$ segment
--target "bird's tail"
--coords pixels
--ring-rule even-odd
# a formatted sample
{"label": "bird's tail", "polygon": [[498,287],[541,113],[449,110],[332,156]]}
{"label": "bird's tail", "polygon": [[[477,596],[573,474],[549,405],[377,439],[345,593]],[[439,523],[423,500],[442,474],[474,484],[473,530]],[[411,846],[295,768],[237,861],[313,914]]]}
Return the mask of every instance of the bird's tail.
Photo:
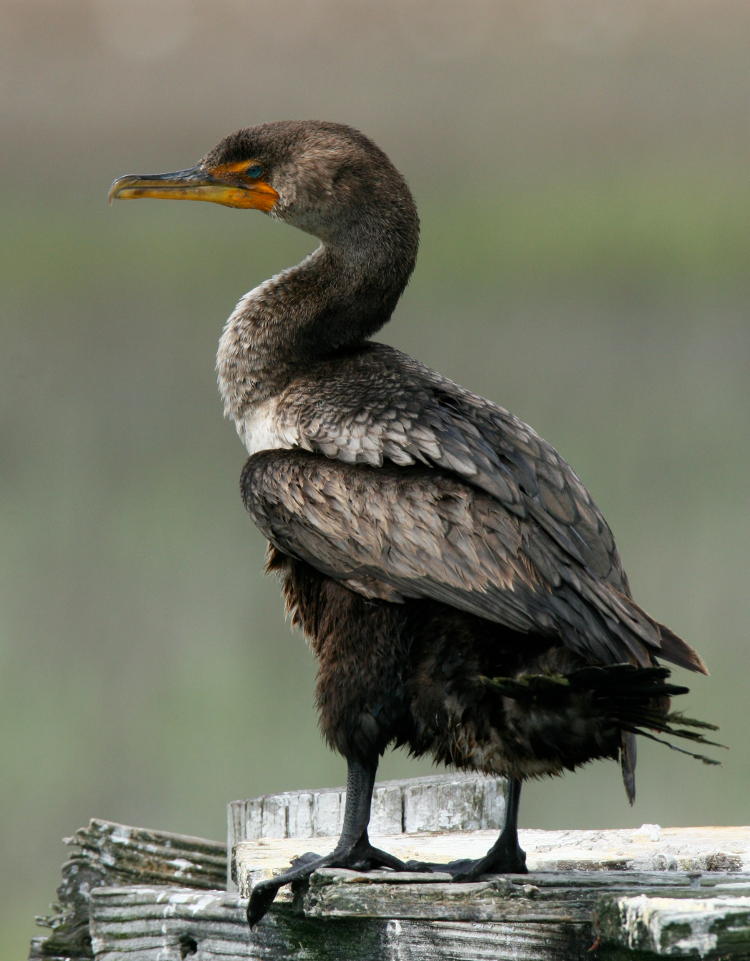
{"label": "bird's tail", "polygon": [[718,730],[715,724],[690,718],[679,712],[670,711],[671,697],[687,693],[689,688],[668,682],[670,671],[663,667],[639,668],[626,664],[604,667],[588,667],[575,672],[571,677],[571,684],[592,690],[596,699],[604,706],[621,731],[620,759],[625,789],[630,803],[635,801],[636,735],[655,741],[706,764],[717,765],[719,761],[672,742],[671,738],[716,747],[724,746],[705,737],[705,732]]}
{"label": "bird's tail", "polygon": [[[638,667],[631,664],[615,664],[575,669],[565,674],[525,674],[510,678],[485,678],[495,691],[516,704],[519,710],[510,712],[524,728],[525,736],[539,744],[543,739],[551,752],[559,752],[565,766],[570,768],[593,756],[619,756],[628,800],[633,803],[635,795],[636,736],[640,735],[708,764],[721,763],[674,742],[670,739],[717,747],[724,747],[706,738],[705,732],[717,730],[716,726],[670,710],[671,697],[687,693],[686,687],[669,682],[670,671],[663,667]],[[557,718],[557,731],[550,721]]]}

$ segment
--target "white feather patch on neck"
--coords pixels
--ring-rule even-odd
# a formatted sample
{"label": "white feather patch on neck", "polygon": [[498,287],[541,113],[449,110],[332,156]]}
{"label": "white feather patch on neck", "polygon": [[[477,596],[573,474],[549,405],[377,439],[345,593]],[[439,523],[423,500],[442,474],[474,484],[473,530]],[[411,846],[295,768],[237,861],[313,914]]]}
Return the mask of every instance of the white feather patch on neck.
{"label": "white feather patch on neck", "polygon": [[299,429],[280,423],[277,397],[272,397],[249,410],[242,416],[235,420],[237,431],[249,455],[252,455],[261,451],[279,449],[291,449],[301,446]]}

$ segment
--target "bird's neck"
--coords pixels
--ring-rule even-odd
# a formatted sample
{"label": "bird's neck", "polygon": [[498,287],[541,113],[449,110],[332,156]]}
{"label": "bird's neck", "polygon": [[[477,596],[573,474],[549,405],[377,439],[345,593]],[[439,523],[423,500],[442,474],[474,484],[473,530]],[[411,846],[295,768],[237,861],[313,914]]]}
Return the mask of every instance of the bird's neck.
{"label": "bird's neck", "polygon": [[355,250],[323,244],[299,264],[280,273],[246,294],[229,317],[220,340],[217,358],[217,373],[226,415],[238,422],[252,409],[280,391],[317,360],[354,349],[388,320],[409,278],[416,255],[416,241],[396,251],[391,243],[359,247]]}

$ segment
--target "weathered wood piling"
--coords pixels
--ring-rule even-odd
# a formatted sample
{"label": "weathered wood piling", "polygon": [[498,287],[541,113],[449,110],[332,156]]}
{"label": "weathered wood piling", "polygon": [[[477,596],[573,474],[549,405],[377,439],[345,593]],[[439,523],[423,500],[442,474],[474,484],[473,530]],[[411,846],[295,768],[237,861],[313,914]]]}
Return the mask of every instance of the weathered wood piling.
{"label": "weathered wood piling", "polygon": [[[229,804],[229,844],[93,821],[69,840],[76,850],[65,865],[54,916],[43,920],[52,933],[33,941],[29,958],[65,961],[198,961],[240,959],[314,961],[474,961],[653,961],[658,958],[750,960],[750,828],[661,828],[652,824],[633,831],[521,831],[530,873],[524,876],[492,877],[468,884],[453,884],[447,875],[321,870],[294,896],[288,889],[252,933],[245,922],[246,897],[253,884],[286,866],[291,858],[310,849],[327,852],[338,834],[343,808],[343,789],[275,795]],[[489,846],[505,813],[505,784],[501,779],[447,776],[383,783],[376,788],[372,827],[375,842],[402,858],[440,861],[480,855]]]}

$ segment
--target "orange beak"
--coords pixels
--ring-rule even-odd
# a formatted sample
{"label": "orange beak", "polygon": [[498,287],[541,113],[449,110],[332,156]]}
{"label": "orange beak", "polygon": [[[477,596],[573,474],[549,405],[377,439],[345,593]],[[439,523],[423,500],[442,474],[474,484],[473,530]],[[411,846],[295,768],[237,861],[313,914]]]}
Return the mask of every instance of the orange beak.
{"label": "orange beak", "polygon": [[112,184],[108,195],[109,203],[116,199],[128,199],[151,198],[205,201],[243,209],[258,209],[267,213],[273,208],[280,195],[265,181],[244,184],[227,180],[198,165],[192,168],[174,172],[154,175],[129,175],[118,178]]}

